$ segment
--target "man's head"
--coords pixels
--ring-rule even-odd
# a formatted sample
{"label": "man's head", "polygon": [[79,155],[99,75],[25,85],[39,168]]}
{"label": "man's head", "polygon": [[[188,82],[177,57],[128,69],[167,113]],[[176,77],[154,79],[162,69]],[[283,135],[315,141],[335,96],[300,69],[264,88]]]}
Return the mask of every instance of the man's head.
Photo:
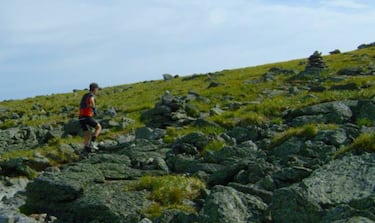
{"label": "man's head", "polygon": [[99,88],[99,87],[97,83],[92,83],[89,85],[89,89],[91,92],[95,92],[100,89]]}

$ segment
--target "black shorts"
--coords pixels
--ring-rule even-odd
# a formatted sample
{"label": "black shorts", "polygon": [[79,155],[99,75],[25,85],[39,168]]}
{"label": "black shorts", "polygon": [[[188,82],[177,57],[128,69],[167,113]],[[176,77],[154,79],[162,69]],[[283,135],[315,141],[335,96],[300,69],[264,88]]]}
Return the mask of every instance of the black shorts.
{"label": "black shorts", "polygon": [[84,131],[88,131],[89,130],[88,126],[95,128],[99,123],[94,119],[92,117],[88,117],[84,116],[86,117],[79,117],[79,120],[81,127]]}

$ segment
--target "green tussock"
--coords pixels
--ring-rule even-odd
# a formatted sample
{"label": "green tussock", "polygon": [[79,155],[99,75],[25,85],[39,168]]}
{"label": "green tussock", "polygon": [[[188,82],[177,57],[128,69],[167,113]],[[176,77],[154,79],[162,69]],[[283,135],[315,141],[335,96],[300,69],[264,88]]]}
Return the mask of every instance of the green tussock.
{"label": "green tussock", "polygon": [[177,209],[189,212],[195,212],[195,208],[191,206],[184,204],[184,200],[193,200],[201,196],[202,192],[205,188],[205,184],[200,180],[196,178],[192,177],[178,176],[166,175],[168,176],[146,176],[142,177],[136,182],[129,186],[126,190],[147,190],[151,192],[148,198],[155,203],[143,211],[148,217],[154,218],[158,216],[166,210],[171,209]]}
{"label": "green tussock", "polygon": [[318,133],[320,129],[321,130],[333,129],[337,128],[337,126],[332,124],[326,125],[328,124],[318,124],[320,125],[312,124],[308,124],[303,126],[297,127],[293,127],[289,128],[285,131],[275,135],[272,141],[270,148],[273,148],[281,144],[286,141],[292,137],[296,137],[310,139],[314,138]]}
{"label": "green tussock", "polygon": [[359,153],[362,152],[375,152],[375,133],[363,133],[355,139],[354,140],[351,144],[341,149],[336,153],[336,157],[337,157],[342,154],[349,152]]}

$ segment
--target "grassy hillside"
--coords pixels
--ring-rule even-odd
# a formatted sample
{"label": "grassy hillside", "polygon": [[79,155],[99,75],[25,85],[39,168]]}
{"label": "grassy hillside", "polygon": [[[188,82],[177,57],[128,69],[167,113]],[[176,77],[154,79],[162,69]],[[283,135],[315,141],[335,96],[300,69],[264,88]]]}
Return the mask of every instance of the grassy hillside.
{"label": "grassy hillside", "polygon": [[[355,75],[340,79],[337,73],[345,69],[350,69],[354,68],[366,71],[375,66],[375,46],[345,53],[324,56],[324,61],[328,67],[321,75],[319,79],[319,86],[328,89],[339,84],[344,85],[361,86],[360,88],[351,90],[331,90],[315,91],[303,90],[305,85],[311,84],[311,80],[292,78],[306,67],[308,54],[305,58],[295,60],[252,67],[246,67],[237,69],[220,71],[206,74],[196,74],[184,77],[178,77],[168,81],[161,80],[115,86],[102,89],[97,98],[98,110],[103,111],[112,107],[117,111],[117,116],[113,119],[118,121],[126,117],[136,121],[123,129],[112,130],[104,134],[101,139],[111,138],[145,125],[140,118],[143,111],[153,108],[155,104],[167,90],[174,95],[185,96],[189,93],[193,92],[205,100],[192,101],[192,106],[198,108],[201,113],[209,113],[212,107],[234,107],[219,115],[209,116],[210,120],[219,124],[223,128],[230,128],[237,125],[246,124],[258,124],[272,122],[282,122],[281,116],[285,110],[292,109],[327,101],[347,99],[370,98],[375,97],[375,75]],[[5,129],[18,126],[39,126],[48,125],[57,126],[68,122],[76,117],[80,98],[88,90],[81,90],[69,93],[35,97],[22,100],[12,100],[0,102],[1,113],[0,118],[0,128]],[[294,72],[276,75],[272,81],[259,81],[272,68]],[[193,130],[197,127],[187,127],[183,129],[168,129],[169,137],[175,137]],[[63,138],[49,143],[67,143],[80,141],[81,137]],[[11,156],[22,156],[26,154],[9,152],[9,154],[2,154],[1,160]],[[284,93],[297,86],[299,91],[292,94]],[[241,106],[235,107],[236,103],[240,102]],[[41,147],[40,150],[52,148]]]}

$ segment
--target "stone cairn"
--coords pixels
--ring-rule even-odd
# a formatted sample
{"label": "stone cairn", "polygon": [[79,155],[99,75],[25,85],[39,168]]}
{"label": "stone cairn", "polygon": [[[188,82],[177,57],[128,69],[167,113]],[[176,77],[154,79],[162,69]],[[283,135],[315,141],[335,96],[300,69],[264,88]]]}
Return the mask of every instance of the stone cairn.
{"label": "stone cairn", "polygon": [[327,67],[320,52],[316,51],[315,51],[313,55],[311,55],[308,59],[308,63],[305,69],[319,69],[323,70],[327,68]]}
{"label": "stone cairn", "polygon": [[313,77],[320,76],[321,72],[327,69],[328,68],[324,61],[322,56],[320,52],[316,51],[308,58],[308,62],[304,70],[298,74],[298,77],[303,77],[301,78],[308,77]]}

